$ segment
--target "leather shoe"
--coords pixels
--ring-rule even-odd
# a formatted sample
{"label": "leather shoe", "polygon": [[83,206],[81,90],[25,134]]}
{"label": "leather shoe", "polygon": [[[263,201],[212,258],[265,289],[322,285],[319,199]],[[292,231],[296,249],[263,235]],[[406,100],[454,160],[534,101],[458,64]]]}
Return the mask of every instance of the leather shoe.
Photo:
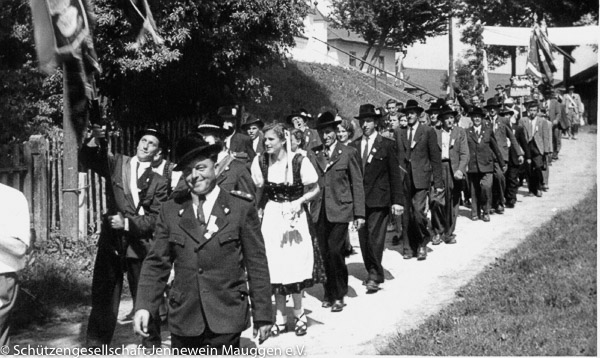
{"label": "leather shoe", "polygon": [[453,234],[452,236],[448,237],[444,242],[447,244],[456,244],[457,242]]}
{"label": "leather shoe", "polygon": [[367,294],[375,293],[380,290],[379,284],[373,280],[368,280],[366,284],[367,290]]}
{"label": "leather shoe", "polygon": [[343,308],[345,305],[343,301],[344,300],[334,300],[332,305],[331,307],[331,311],[334,312],[340,312],[344,309]]}
{"label": "leather shoe", "polygon": [[331,308],[332,306],[332,302],[330,301],[323,301],[322,303],[322,307],[325,308]]}
{"label": "leather shoe", "polygon": [[432,243],[433,245],[437,245],[441,244],[442,240],[439,234],[435,234],[432,240]]}
{"label": "leather shoe", "polygon": [[539,189],[535,195],[537,197],[542,197],[542,193]]}
{"label": "leather shoe", "polygon": [[495,211],[496,211],[497,214],[503,214],[504,212],[504,206],[502,205],[498,205],[498,206]]}
{"label": "leather shoe", "polygon": [[490,221],[490,217],[489,214],[484,214],[482,218],[482,219],[484,222],[488,222]]}
{"label": "leather shoe", "polygon": [[515,207],[515,203],[509,202],[507,202],[505,206],[507,208],[511,208],[511,209]]}
{"label": "leather shoe", "polygon": [[413,254],[409,253],[404,253],[403,255],[403,259],[408,260],[408,259],[412,259],[413,258]]}
{"label": "leather shoe", "polygon": [[426,248],[425,246],[421,246],[418,248],[417,259],[421,261],[426,259],[427,253]]}
{"label": "leather shoe", "polygon": [[473,220],[471,221],[476,221],[480,218],[478,216],[474,215],[473,215],[471,219]]}

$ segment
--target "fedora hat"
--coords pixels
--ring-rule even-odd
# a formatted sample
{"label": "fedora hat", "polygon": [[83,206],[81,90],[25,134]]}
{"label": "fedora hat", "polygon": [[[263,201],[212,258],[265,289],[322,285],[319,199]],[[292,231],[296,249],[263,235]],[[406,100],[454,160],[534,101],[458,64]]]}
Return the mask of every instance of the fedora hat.
{"label": "fedora hat", "polygon": [[501,105],[501,103],[499,103],[496,97],[492,97],[487,100],[486,104],[483,108],[487,109],[495,107],[495,108],[499,108]]}
{"label": "fedora hat", "polygon": [[458,112],[452,109],[453,108],[445,104],[440,107],[438,115],[438,118],[443,116],[449,114],[455,117],[456,116],[458,115]]}
{"label": "fedora hat", "polygon": [[525,97],[523,103],[526,108],[528,108],[534,105],[539,107],[539,101],[531,97]]}
{"label": "fedora hat", "polygon": [[251,125],[255,125],[260,129],[262,129],[265,125],[263,121],[257,117],[251,114],[249,114],[245,121],[245,123],[241,125],[242,130],[247,130]]}
{"label": "fedora hat", "polygon": [[575,89],[575,86],[573,85],[569,85],[567,88],[568,90],[573,89]]}
{"label": "fedora hat", "polygon": [[226,105],[228,106],[223,106],[219,107],[217,111],[217,115],[222,119],[236,119],[237,121],[239,114],[240,110],[238,105]]}
{"label": "fedora hat", "polygon": [[212,133],[216,134],[220,136],[225,135],[227,131],[223,127],[223,120],[219,117],[212,116],[207,118],[198,125],[195,131],[202,134],[207,134]]}
{"label": "fedora hat", "polygon": [[296,117],[298,117],[303,118],[305,122],[313,119],[311,114],[306,110],[302,108],[299,108],[301,109],[291,111],[291,114],[286,117],[286,122],[290,124],[292,124],[292,119]]}
{"label": "fedora hat", "polygon": [[374,105],[370,104],[364,104],[359,107],[359,115],[353,118],[359,119],[370,118],[374,118],[376,119],[381,117],[382,113],[380,108],[376,108]]}
{"label": "fedora hat", "polygon": [[441,109],[444,104],[445,106],[445,100],[441,98],[438,98],[435,102],[434,101],[426,111],[425,109],[425,113],[430,114],[431,114],[434,112],[439,112]]}
{"label": "fedora hat", "polygon": [[179,140],[176,147],[175,152],[177,160],[177,165],[172,169],[175,171],[181,171],[191,162],[196,159],[201,157],[208,158],[215,156],[223,149],[220,143],[210,144],[206,142],[200,133],[191,133]]}
{"label": "fedora hat", "polygon": [[472,106],[468,114],[471,117],[475,115],[479,115],[483,117],[485,117],[486,113],[485,112],[482,108],[474,106]]}
{"label": "fedora hat", "polygon": [[316,123],[316,129],[320,129],[331,126],[335,127],[342,122],[342,120],[337,118],[335,114],[329,111],[327,111],[318,115]]}
{"label": "fedora hat", "polygon": [[163,151],[164,152],[168,152],[170,145],[169,141],[166,135],[165,135],[156,129],[152,128],[147,128],[136,132],[136,133],[134,137],[137,144],[139,142],[143,136],[147,135],[151,135],[157,138],[159,142],[159,146]]}
{"label": "fedora hat", "polygon": [[505,90],[505,87],[500,84],[498,84],[495,88],[495,90],[499,90],[500,89]]}
{"label": "fedora hat", "polygon": [[401,112],[406,114],[409,110],[416,110],[420,115],[424,110],[424,108],[420,107],[417,101],[412,99],[410,99],[406,102],[406,106],[401,110]]}

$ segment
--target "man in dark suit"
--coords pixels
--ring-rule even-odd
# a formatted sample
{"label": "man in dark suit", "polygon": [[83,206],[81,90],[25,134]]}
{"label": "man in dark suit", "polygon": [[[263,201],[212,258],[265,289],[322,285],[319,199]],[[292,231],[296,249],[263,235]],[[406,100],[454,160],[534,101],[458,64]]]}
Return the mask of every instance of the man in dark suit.
{"label": "man in dark suit", "polygon": [[485,222],[490,222],[490,212],[492,196],[492,187],[494,167],[494,161],[497,160],[503,171],[505,164],[502,154],[499,149],[495,139],[493,129],[482,124],[485,113],[481,108],[476,107],[472,107],[472,111],[469,113],[473,121],[473,127],[469,128],[467,132],[467,136],[470,158],[468,166],[468,173],[471,189],[471,210],[472,220],[476,221],[480,218]]}
{"label": "man in dark suit", "polygon": [[[523,161],[523,152],[520,148],[510,128],[510,119],[506,117],[501,117],[497,114],[502,102],[496,101],[496,97],[489,98],[485,107],[488,112],[484,125],[488,126],[492,128],[495,139],[498,146],[504,162],[506,163],[509,158],[509,148],[516,148],[521,162]],[[497,214],[503,214],[504,210],[505,192],[506,182],[503,168],[499,165],[499,161],[495,159],[494,166],[492,192],[492,206]]]}
{"label": "man in dark suit", "polygon": [[547,157],[552,153],[551,135],[549,138],[549,122],[541,114],[539,110],[539,104],[537,100],[530,99],[525,102],[527,109],[527,116],[522,119],[524,129],[527,135],[528,144],[531,158],[528,162],[529,167],[528,180],[527,178],[529,192],[528,196],[533,196],[542,197],[542,191],[543,175],[542,171],[547,165]]}
{"label": "man in dark suit", "polygon": [[397,151],[395,142],[380,135],[377,131],[377,123],[381,118],[381,112],[370,104],[360,105],[359,115],[355,118],[359,120],[364,134],[350,144],[359,152],[362,165],[365,200],[365,225],[358,231],[361,250],[365,267],[368,273],[368,277],[366,281],[367,293],[375,293],[380,289],[379,285],[384,282],[384,271],[382,265],[382,259],[387,228],[391,206],[392,215],[397,216],[401,215],[404,203],[404,199],[401,173],[397,157]]}
{"label": "man in dark suit", "polygon": [[257,155],[264,152],[264,134],[262,130],[264,126],[264,122],[260,119],[254,115],[250,114],[247,118],[245,123],[241,127],[242,130],[246,132],[251,139],[252,143],[253,149]]}
{"label": "man in dark suit", "polygon": [[407,173],[405,182],[406,204],[404,216],[408,240],[404,240],[405,244],[403,257],[410,260],[416,252],[418,260],[425,260],[427,255],[426,246],[431,236],[428,227],[428,222],[425,211],[428,193],[433,181],[434,191],[439,195],[444,191],[441,175],[441,152],[437,142],[437,136],[433,128],[419,123],[418,119],[424,109],[414,100],[408,100],[403,112],[407,115],[408,124],[407,128],[400,128],[396,130],[399,166]]}
{"label": "man in dark suit", "polygon": [[439,111],[438,119],[442,124],[442,128],[436,130],[439,147],[441,151],[442,173],[442,178],[444,185],[444,203],[433,200],[431,204],[431,217],[434,236],[432,240],[432,245],[437,245],[443,242],[450,244],[456,243],[454,232],[456,225],[456,219],[458,215],[461,190],[467,172],[466,168],[469,160],[469,152],[465,130],[453,124],[458,113],[447,105],[442,105]]}
{"label": "man in dark suit", "polygon": [[178,166],[174,169],[182,172],[191,193],[183,198],[172,199],[164,204],[158,218],[155,233],[155,242],[144,263],[138,289],[138,299],[135,306],[134,327],[135,333],[147,336],[147,325],[151,314],[158,307],[173,265],[175,276],[169,295],[169,310],[168,320],[172,348],[214,348],[222,355],[227,348],[239,348],[241,332],[250,326],[250,312],[253,319],[255,336],[259,334],[262,341],[266,339],[272,323],[271,293],[267,260],[257,212],[252,203],[243,196],[234,195],[217,186],[215,168],[217,155],[221,150],[221,144],[209,144],[198,136],[191,135],[181,139],[177,146]]}
{"label": "man in dark suit", "polygon": [[312,116],[306,110],[301,108],[300,110],[294,111],[286,118],[286,122],[291,126],[302,131],[304,134],[304,148],[307,152],[313,148],[321,145],[322,143],[318,132],[314,129],[309,128],[307,124],[308,120],[312,120]]}
{"label": "man in dark suit", "polygon": [[[524,159],[529,161],[530,157],[529,147],[527,141],[527,137],[524,129],[520,122],[520,117],[514,115],[514,110],[505,106],[498,111],[501,116],[507,116],[514,119],[515,123],[511,123],[511,128],[518,144],[518,148],[511,146],[509,149],[509,153],[508,168],[506,172],[506,189],[505,193],[506,205],[505,203],[506,208],[514,208],[517,200],[517,194],[519,186],[519,174]],[[521,149],[525,156],[520,156],[517,149]]]}
{"label": "man in dark suit", "polygon": [[224,144],[227,148],[231,155],[238,159],[242,160],[248,163],[251,163],[257,153],[253,150],[252,141],[248,135],[237,132],[240,113],[239,108],[236,104],[232,106],[223,106],[218,109],[217,115],[223,122],[223,127],[226,132],[226,136],[224,140]]}
{"label": "man in dark suit", "polygon": [[362,175],[358,155],[353,147],[347,146],[338,142],[336,136],[336,129],[341,120],[336,120],[335,114],[331,112],[324,112],[317,120],[317,128],[323,144],[309,150],[307,155],[316,169],[319,176],[319,185],[322,193],[313,202],[310,210],[313,221],[316,225],[318,241],[324,263],[327,280],[324,286],[324,293],[323,308],[331,308],[331,312],[339,312],[343,310],[344,304],[344,297],[348,291],[348,272],[345,262],[345,239],[347,235],[348,223],[353,221],[358,230],[364,225],[365,209],[365,200]]}
{"label": "man in dark suit", "polygon": [[[111,186],[107,193],[107,212],[103,221],[101,234],[99,240],[92,282],[92,309],[88,322],[86,343],[87,347],[97,347],[110,344],[116,325],[123,282],[123,273],[127,272],[128,281],[134,303],[137,299],[136,291],[139,280],[142,263],[153,242],[153,232],[161,203],[167,199],[168,184],[165,178],[152,170],[152,162],[160,159],[167,138],[156,130],[148,129],[137,133],[138,146],[135,157],[108,153],[103,130],[96,129],[93,133],[93,137],[81,148],[80,159],[83,165],[104,177]],[[150,324],[148,337],[144,338],[142,344],[146,348],[160,347],[160,320],[157,307],[153,313],[154,319]]]}
{"label": "man in dark suit", "polygon": [[563,105],[558,101],[556,93],[553,89],[549,89],[546,93],[546,99],[545,103],[546,109],[546,113],[552,125],[552,145],[553,149],[552,160],[557,160],[562,144],[562,132],[568,128],[567,118],[563,114]]}
{"label": "man in dark suit", "polygon": [[[195,134],[202,137],[206,141],[211,144],[218,144],[222,145],[222,151],[218,153],[215,169],[217,184],[224,190],[229,192],[233,190],[245,192],[254,198],[256,195],[256,188],[252,179],[248,165],[245,164],[244,159],[240,160],[235,158],[233,154],[223,145],[224,140],[228,132],[223,128],[223,122],[216,118],[209,118],[201,123],[197,128]],[[181,177],[172,197],[176,197],[182,195],[187,195],[190,189],[185,182],[185,178]]]}

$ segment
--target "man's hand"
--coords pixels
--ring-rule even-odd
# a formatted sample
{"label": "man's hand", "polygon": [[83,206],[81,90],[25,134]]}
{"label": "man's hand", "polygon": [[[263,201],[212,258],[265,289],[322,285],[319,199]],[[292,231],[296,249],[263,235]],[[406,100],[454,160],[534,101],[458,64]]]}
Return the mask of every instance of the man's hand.
{"label": "man's hand", "polygon": [[462,171],[458,170],[454,173],[454,178],[457,180],[462,180],[464,177],[464,173],[463,175]]}
{"label": "man's hand", "polygon": [[440,194],[444,192],[444,188],[435,188],[435,193]]}
{"label": "man's hand", "polygon": [[526,160],[527,164],[531,164],[531,159],[528,159]]}
{"label": "man's hand", "polygon": [[520,165],[524,163],[524,158],[523,156],[519,156],[518,159],[518,161],[519,165]]}
{"label": "man's hand", "polygon": [[269,337],[271,328],[272,328],[272,324],[268,322],[254,322],[253,335],[254,338],[256,338],[258,334],[259,338],[259,344],[261,344]]}
{"label": "man's hand", "polygon": [[393,204],[391,208],[392,215],[397,216],[403,215],[402,214],[404,210],[402,206],[398,204]]}
{"label": "man's hand", "polygon": [[124,229],[124,219],[123,215],[120,212],[116,214],[118,215],[109,216],[110,223],[112,228],[115,229]]}
{"label": "man's hand", "polygon": [[133,323],[134,327],[134,333],[143,337],[149,337],[148,330],[148,324],[150,316],[149,311],[142,309],[135,311]]}
{"label": "man's hand", "polygon": [[501,168],[504,174],[505,173],[506,173],[508,167],[509,166],[505,165]]}
{"label": "man's hand", "polygon": [[356,218],[354,221],[355,228],[358,230],[364,226],[365,220],[362,218]]}

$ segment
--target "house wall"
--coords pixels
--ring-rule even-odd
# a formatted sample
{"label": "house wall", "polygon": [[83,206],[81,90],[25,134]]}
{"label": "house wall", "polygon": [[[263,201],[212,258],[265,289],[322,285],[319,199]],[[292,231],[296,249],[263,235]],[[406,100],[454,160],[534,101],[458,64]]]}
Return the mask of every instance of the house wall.
{"label": "house wall", "polygon": [[[332,45],[348,53],[355,52],[357,57],[362,58],[367,49],[367,45],[358,43],[335,40],[328,40]],[[384,64],[383,69],[393,74],[395,73],[395,51],[388,49],[382,49],[381,54],[384,58]],[[336,54],[332,56],[337,57],[340,66],[350,66],[350,57],[346,54],[331,47],[328,52]],[[356,60],[356,66],[359,67],[360,61]],[[363,68],[366,72],[367,67]]]}
{"label": "house wall", "polygon": [[[304,36],[307,38],[299,37],[295,37],[295,46],[289,49],[291,57],[295,60],[309,62],[334,64],[338,61],[330,58],[327,49],[327,22],[321,19],[315,19],[313,15],[309,15],[304,20]],[[317,41],[313,37],[314,37],[324,42]]]}

